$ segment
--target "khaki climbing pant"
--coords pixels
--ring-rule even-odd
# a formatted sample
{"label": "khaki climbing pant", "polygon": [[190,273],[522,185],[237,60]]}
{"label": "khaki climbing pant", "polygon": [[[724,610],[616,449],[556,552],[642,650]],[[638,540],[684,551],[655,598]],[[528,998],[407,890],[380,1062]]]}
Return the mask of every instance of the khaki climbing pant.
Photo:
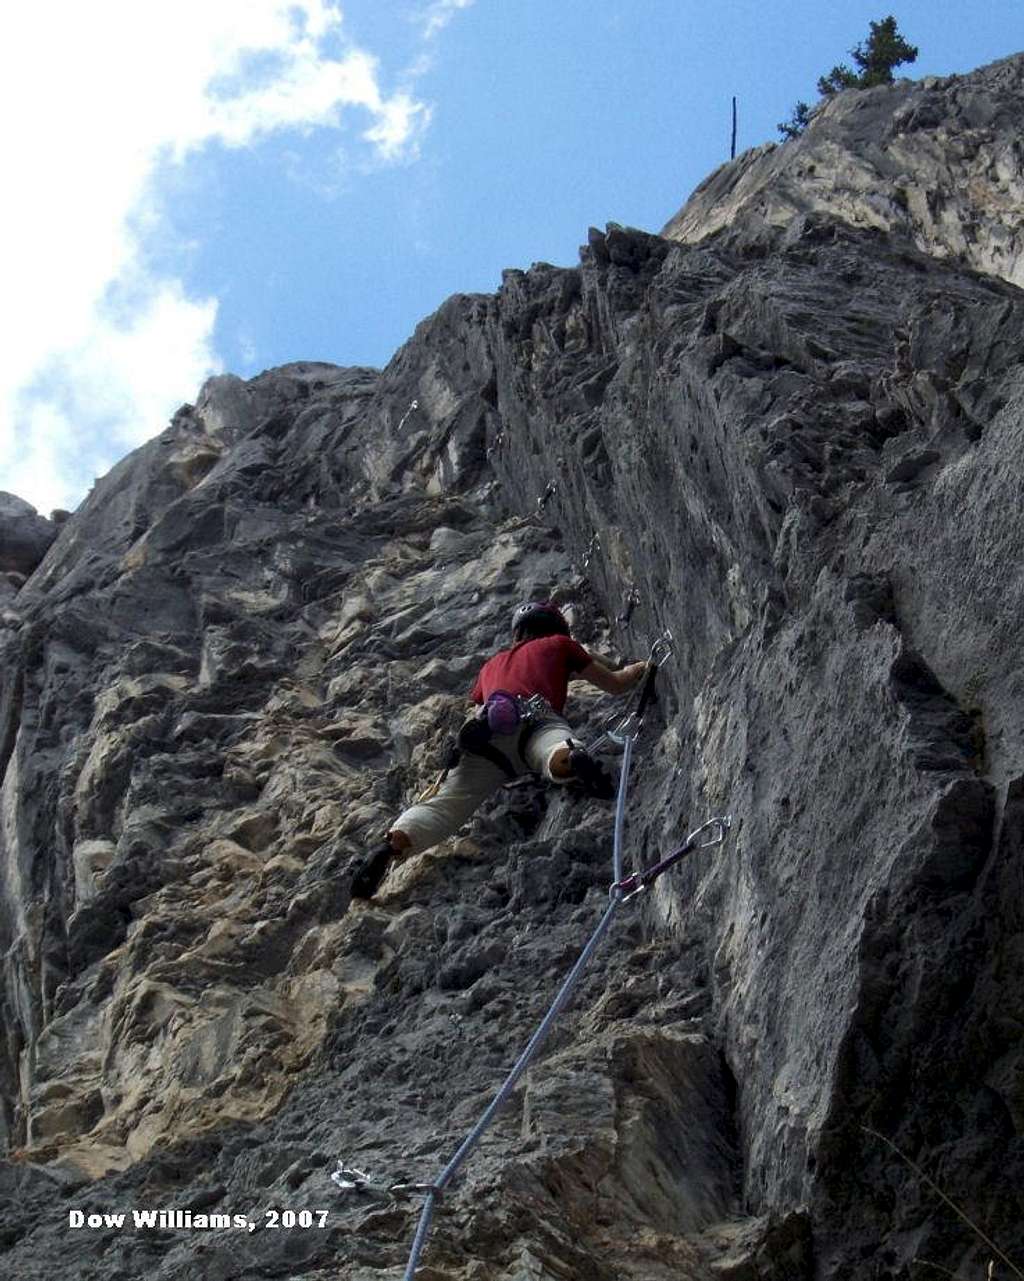
{"label": "khaki climbing pant", "polygon": [[[410,841],[409,854],[421,853],[457,831],[485,800],[509,780],[509,776],[498,766],[485,758],[463,751],[459,762],[447,775],[433,794],[429,791],[396,819],[389,830],[402,832]],[[490,743],[507,758],[519,775],[534,772],[549,781],[561,784],[570,780],[551,776],[550,759],[570,739],[571,729],[565,720],[552,714],[535,727],[526,744],[524,756],[519,755],[518,746],[521,730],[512,735],[496,735],[491,738]]]}

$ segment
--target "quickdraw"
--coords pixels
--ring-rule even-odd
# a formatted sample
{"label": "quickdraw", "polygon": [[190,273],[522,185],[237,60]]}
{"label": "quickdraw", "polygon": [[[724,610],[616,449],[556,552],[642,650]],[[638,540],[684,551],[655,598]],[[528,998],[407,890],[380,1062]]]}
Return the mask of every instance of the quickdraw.
{"label": "quickdraw", "polygon": [[557,491],[557,486],[554,481],[550,481],[542,495],[537,498],[537,509],[542,510],[546,507],[548,503]]}
{"label": "quickdraw", "polygon": [[628,627],[633,614],[636,608],[641,602],[641,598],[637,590],[634,586],[630,591],[626,599],[623,612],[616,617],[616,621]]}
{"label": "quickdraw", "polygon": [[395,432],[401,432],[403,429],[407,420],[413,412],[419,408],[418,399],[413,399],[405,413],[402,417]]}
{"label": "quickdraw", "polygon": [[[732,815],[711,818],[689,834],[683,844],[660,861],[625,878],[613,882],[608,893],[627,901],[645,890],[660,876],[688,854],[697,850],[709,848],[723,843],[732,824]],[[705,833],[709,833],[707,839],[699,839]]]}
{"label": "quickdraw", "polygon": [[606,720],[600,736],[587,750],[593,752],[607,739],[620,746],[624,746],[627,740],[637,738],[643,725],[647,708],[653,695],[657,672],[674,654],[674,642],[671,631],[667,630],[653,642],[648,660],[650,669],[644,680],[635,709],[622,712],[613,712]]}
{"label": "quickdraw", "polygon": [[339,1160],[337,1168],[331,1175],[331,1179],[341,1190],[365,1190],[373,1187],[373,1180],[369,1174],[354,1167],[347,1166],[344,1162]]}

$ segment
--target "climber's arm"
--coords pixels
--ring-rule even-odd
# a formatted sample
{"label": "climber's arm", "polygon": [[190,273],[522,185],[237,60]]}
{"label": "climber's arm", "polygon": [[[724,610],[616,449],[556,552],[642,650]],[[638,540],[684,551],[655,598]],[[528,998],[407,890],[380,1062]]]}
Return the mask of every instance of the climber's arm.
{"label": "climber's arm", "polygon": [[579,673],[580,678],[587,681],[606,693],[618,695],[624,694],[634,687],[646,674],[649,666],[647,662],[636,662],[616,671],[609,668],[597,660],[592,660],[590,664]]}

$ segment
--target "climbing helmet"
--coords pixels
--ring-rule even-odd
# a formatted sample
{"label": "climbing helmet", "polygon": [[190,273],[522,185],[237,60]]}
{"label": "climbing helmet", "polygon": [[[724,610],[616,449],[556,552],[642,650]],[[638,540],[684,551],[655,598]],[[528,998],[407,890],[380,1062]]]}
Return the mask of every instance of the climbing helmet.
{"label": "climbing helmet", "polygon": [[569,636],[570,632],[569,626],[564,616],[552,601],[527,602],[518,607],[513,615],[512,626],[513,640],[518,641],[526,636],[537,637],[558,634]]}

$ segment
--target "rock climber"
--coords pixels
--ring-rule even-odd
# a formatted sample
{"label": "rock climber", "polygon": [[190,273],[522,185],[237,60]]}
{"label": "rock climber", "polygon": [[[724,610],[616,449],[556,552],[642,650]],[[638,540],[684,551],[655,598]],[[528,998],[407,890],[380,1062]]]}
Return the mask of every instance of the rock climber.
{"label": "rock climber", "polygon": [[614,671],[594,658],[571,637],[568,622],[554,602],[544,601],[522,604],[513,615],[512,646],[489,659],[480,670],[470,696],[479,709],[460,731],[457,748],[440,780],[397,818],[381,844],[361,863],[350,888],[353,898],[372,898],[382,882],[392,861],[425,851],[458,830],[486,798],[510,779],[532,772],[556,784],[576,783],[589,795],[608,800],[616,793],[613,782],[603,765],[575,743],[563,714],[570,680],[581,678],[607,693],[624,694],[642,680],[651,665],[641,660]]}

